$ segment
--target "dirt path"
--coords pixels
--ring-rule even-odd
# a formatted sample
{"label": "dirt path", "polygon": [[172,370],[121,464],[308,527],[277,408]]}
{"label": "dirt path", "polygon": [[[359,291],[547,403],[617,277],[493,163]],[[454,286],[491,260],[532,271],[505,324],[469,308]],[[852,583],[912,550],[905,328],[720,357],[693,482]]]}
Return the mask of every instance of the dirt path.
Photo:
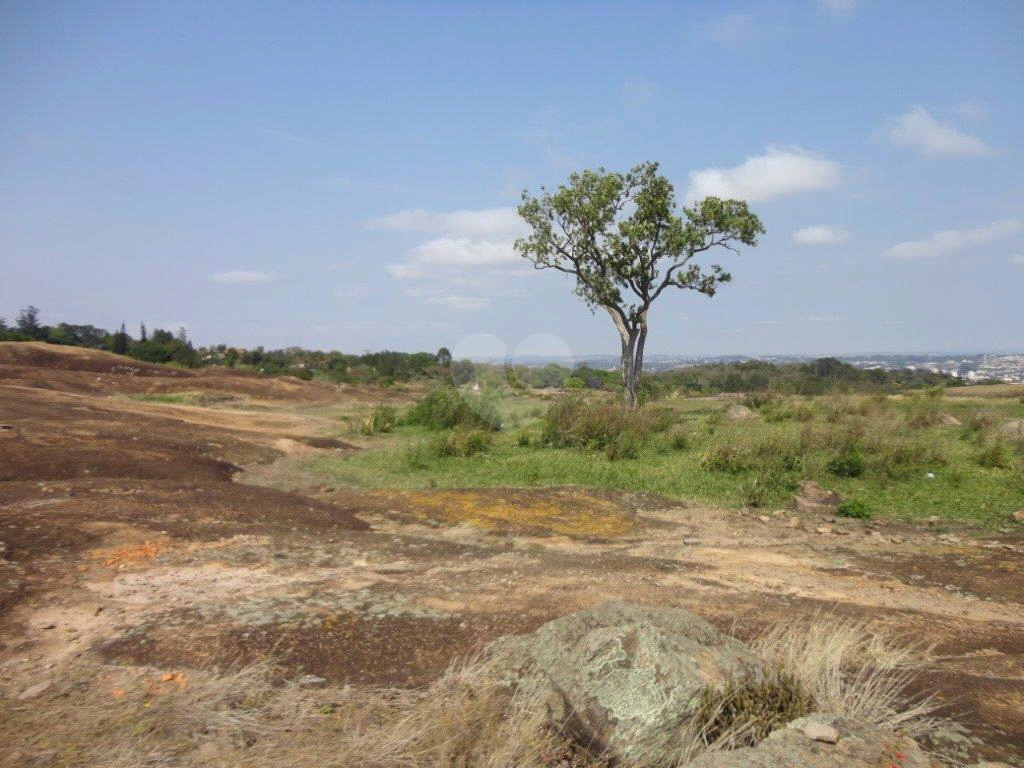
{"label": "dirt path", "polygon": [[688,507],[651,497],[576,489],[384,492],[333,491],[312,496],[230,481],[236,465],[269,462],[289,452],[348,449],[310,446],[303,438],[323,436],[323,420],[287,409],[255,414],[218,409],[167,407],[0,384],[0,461],[7,473],[0,485],[0,685],[6,702],[0,713],[0,729],[9,729],[21,708],[54,706],[81,669],[143,664],[169,670],[198,666],[222,668],[271,655],[294,673],[311,673],[336,682],[411,685],[429,681],[454,659],[505,633],[527,631],[556,616],[612,598],[688,608],[742,637],[776,623],[806,623],[822,613],[858,618],[935,645],[920,681],[974,737],[988,745],[985,755],[1024,765],[1024,539],[1008,536],[978,540],[962,533],[769,513],[765,519],[733,511]]}

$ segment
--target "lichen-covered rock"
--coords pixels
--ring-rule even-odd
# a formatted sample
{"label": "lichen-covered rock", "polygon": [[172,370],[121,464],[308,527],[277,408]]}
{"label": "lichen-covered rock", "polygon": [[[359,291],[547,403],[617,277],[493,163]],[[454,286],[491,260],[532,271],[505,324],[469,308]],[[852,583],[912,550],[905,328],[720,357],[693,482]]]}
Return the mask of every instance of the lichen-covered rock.
{"label": "lichen-covered rock", "polygon": [[706,686],[720,684],[733,674],[763,671],[760,663],[745,646],[689,612],[679,609],[652,608],[614,601],[551,621],[529,635],[504,638],[491,646],[490,652],[514,679],[539,673],[550,687],[548,699],[551,716],[579,742],[596,751],[606,751],[617,760],[657,768],[669,765],[681,731],[692,714],[697,693]]}
{"label": "lichen-covered rock", "polygon": [[[775,731],[755,746],[726,751],[708,753],[686,764],[685,768],[879,768],[885,766],[904,768],[931,768],[932,762],[915,741],[905,736],[880,728],[815,712],[807,717],[798,719]],[[838,735],[836,742],[832,743],[807,736],[823,732],[828,728],[834,728]]]}

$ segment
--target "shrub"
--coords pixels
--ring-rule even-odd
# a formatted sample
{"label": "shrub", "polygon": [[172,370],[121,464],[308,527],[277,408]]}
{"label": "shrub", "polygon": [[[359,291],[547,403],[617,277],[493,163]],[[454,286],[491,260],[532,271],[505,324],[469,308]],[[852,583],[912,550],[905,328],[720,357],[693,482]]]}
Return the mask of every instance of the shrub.
{"label": "shrub", "polygon": [[587,383],[581,378],[573,376],[566,379],[564,385],[565,389],[587,389]]}
{"label": "shrub", "polygon": [[408,423],[421,425],[433,429],[442,430],[462,426],[497,430],[502,426],[496,398],[490,394],[471,399],[453,387],[440,387],[431,391],[407,412],[406,419]]}
{"label": "shrub", "polygon": [[488,451],[493,441],[493,434],[490,430],[460,427],[453,430],[445,435],[438,436],[431,445],[432,451],[437,457],[469,457]]}
{"label": "shrub", "polygon": [[1004,440],[998,439],[986,446],[980,453],[977,460],[979,465],[986,468],[1005,469],[1012,469],[1015,463],[1013,452],[1009,444]]}
{"label": "shrub", "polygon": [[670,450],[679,451],[686,450],[691,447],[692,441],[691,435],[689,430],[681,425],[677,425],[670,428],[666,435],[666,445]]}
{"label": "shrub", "polygon": [[870,507],[863,500],[857,499],[849,499],[840,503],[837,508],[837,514],[844,517],[858,519],[870,519],[871,515]]}
{"label": "shrub", "polygon": [[627,428],[618,434],[605,448],[605,453],[610,460],[627,459],[638,459],[645,440],[635,429]]}
{"label": "shrub", "polygon": [[362,433],[366,435],[371,435],[378,432],[387,433],[391,431],[397,422],[397,413],[394,407],[382,405],[378,405],[373,407],[368,413],[363,416],[359,426]]}
{"label": "shrub", "polygon": [[942,415],[942,398],[945,391],[941,388],[933,388],[926,391],[924,395],[918,394],[912,395],[909,400],[907,416],[907,424],[914,428],[922,428],[932,426],[940,422]]}
{"label": "shrub", "polygon": [[516,435],[516,445],[519,447],[530,447],[531,443],[531,439],[529,433],[525,432],[521,432]]}
{"label": "shrub", "polygon": [[864,456],[858,449],[854,447],[834,457],[828,461],[827,467],[830,472],[838,477],[844,477],[849,478],[860,477],[864,472],[867,466],[867,462]]}
{"label": "shrub", "polygon": [[605,400],[591,402],[579,397],[566,397],[557,401],[550,406],[544,417],[541,439],[542,444],[555,447],[589,448],[606,449],[627,432],[632,433],[630,437],[621,440],[635,442],[641,445],[654,433],[664,431],[672,422],[673,416],[669,410],[648,408],[631,410],[617,403]]}

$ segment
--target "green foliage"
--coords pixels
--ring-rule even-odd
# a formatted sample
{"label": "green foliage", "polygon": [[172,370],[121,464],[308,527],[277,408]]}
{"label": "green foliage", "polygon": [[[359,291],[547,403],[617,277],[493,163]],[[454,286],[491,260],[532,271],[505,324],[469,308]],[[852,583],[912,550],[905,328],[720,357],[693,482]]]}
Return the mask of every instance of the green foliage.
{"label": "green foliage", "polygon": [[565,379],[564,386],[567,389],[586,389],[588,384],[582,379],[576,376],[572,376]]}
{"label": "green foliage", "polygon": [[995,469],[1011,469],[1015,467],[1016,463],[1016,458],[1010,445],[1005,439],[996,439],[984,447],[979,454],[977,460],[979,465],[986,468]]}
{"label": "green foliage", "polygon": [[867,467],[867,460],[861,451],[854,445],[849,447],[842,453],[828,460],[827,467],[830,472],[838,477],[854,478],[863,475]]}
{"label": "green foliage", "polygon": [[358,430],[365,435],[370,435],[378,433],[390,433],[398,422],[397,412],[394,407],[385,405],[375,405],[358,420]]}
{"label": "green foliage", "polygon": [[470,457],[486,452],[492,445],[494,438],[493,432],[488,429],[475,428],[462,426],[452,430],[446,434],[438,435],[430,444],[431,452],[439,458],[455,457]]}
{"label": "green foliage", "polygon": [[553,269],[575,276],[575,291],[592,310],[608,310],[622,339],[622,381],[630,407],[636,407],[650,305],[668,288],[688,289],[713,297],[719,286],[732,278],[720,264],[700,265],[694,257],[720,247],[735,251],[739,244],[754,246],[765,228],[744,202],[709,197],[677,213],[674,187],[667,178],[659,175],[657,162],[639,164],[625,173],[609,172],[602,168],[575,173],[553,193],[546,190],[537,198],[525,191],[518,212],[530,229],[529,236],[516,241],[515,249],[538,269]]}
{"label": "green foliage", "polygon": [[942,415],[942,401],[944,390],[940,387],[933,387],[923,394],[916,393],[910,396],[907,415],[907,422],[909,426],[916,428],[930,427],[940,423]]}
{"label": "green foliage", "polygon": [[501,420],[497,400],[494,395],[486,395],[471,397],[452,387],[438,387],[431,391],[406,413],[406,422],[437,430],[450,429],[457,426],[485,428],[494,430],[501,429]]}
{"label": "green foliage", "polygon": [[847,499],[839,504],[837,508],[837,514],[844,517],[858,519],[871,519],[871,510],[868,504],[861,499]]}
{"label": "green foliage", "polygon": [[581,397],[564,397],[551,404],[543,418],[541,441],[545,446],[605,449],[616,458],[634,457],[652,434],[664,431],[674,420],[670,412],[648,408],[637,411],[608,400],[588,400]]}

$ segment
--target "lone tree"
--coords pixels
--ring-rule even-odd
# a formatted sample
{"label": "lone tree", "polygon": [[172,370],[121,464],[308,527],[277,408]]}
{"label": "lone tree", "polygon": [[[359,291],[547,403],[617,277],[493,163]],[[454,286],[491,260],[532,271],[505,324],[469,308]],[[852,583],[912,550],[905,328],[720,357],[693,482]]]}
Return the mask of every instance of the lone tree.
{"label": "lone tree", "polygon": [[636,408],[648,325],[648,311],[655,300],[668,288],[685,288],[713,297],[719,286],[732,278],[718,263],[703,267],[693,261],[696,256],[719,247],[738,253],[738,244],[754,246],[765,229],[744,201],[708,197],[677,215],[674,188],[665,177],[658,175],[658,163],[639,164],[626,173],[589,170],[571,175],[567,184],[550,193],[543,187],[539,198],[524,192],[518,211],[533,233],[516,241],[515,249],[538,269],[554,269],[576,277],[576,292],[594,312],[600,307],[610,314],[621,337],[621,370],[628,406]]}

